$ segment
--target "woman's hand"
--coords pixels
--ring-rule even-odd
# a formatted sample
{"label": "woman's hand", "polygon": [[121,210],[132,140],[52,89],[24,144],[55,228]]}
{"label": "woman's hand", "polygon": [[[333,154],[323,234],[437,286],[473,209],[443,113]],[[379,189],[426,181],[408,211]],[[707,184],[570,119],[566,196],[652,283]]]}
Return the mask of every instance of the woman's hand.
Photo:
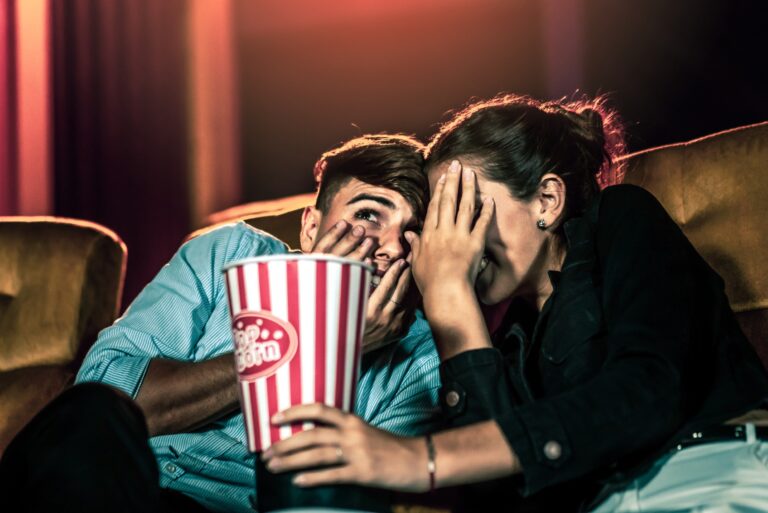
{"label": "woman's hand", "polygon": [[[422,233],[418,236],[412,232],[407,232],[406,237],[412,248],[413,258],[413,276],[426,302],[432,296],[445,297],[446,293],[455,292],[457,285],[473,289],[485,247],[485,239],[493,214],[493,202],[491,198],[483,199],[476,221],[476,180],[474,172],[468,168],[463,169],[460,163],[454,159],[447,173],[438,180],[427,210]],[[461,201],[456,200],[461,190]]]}
{"label": "woman's hand", "polygon": [[[420,236],[408,231],[405,236],[411,245],[412,259],[412,273],[423,298],[426,316],[433,331],[442,360],[463,351],[490,346],[489,337],[475,295],[474,288],[485,246],[485,238],[492,219],[494,209],[492,198],[484,199],[476,220],[476,178],[474,172],[467,168],[461,169],[459,162],[454,160],[451,164],[448,172],[439,179],[428,207],[423,230]],[[456,200],[461,189],[461,201]]]}
{"label": "woman's hand", "polygon": [[296,406],[274,416],[272,420],[273,424],[284,424],[309,421],[317,423],[319,427],[298,433],[273,445],[263,453],[262,458],[273,473],[319,467],[327,468],[299,473],[294,479],[296,485],[304,487],[342,483],[348,483],[411,492],[425,492],[429,486],[426,446],[423,439],[398,437],[370,426],[356,416],[322,404]]}

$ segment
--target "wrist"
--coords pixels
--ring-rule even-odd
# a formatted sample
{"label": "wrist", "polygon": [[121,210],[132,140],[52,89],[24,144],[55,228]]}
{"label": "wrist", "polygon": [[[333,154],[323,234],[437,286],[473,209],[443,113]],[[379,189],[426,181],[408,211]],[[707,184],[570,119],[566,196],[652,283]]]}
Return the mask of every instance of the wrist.
{"label": "wrist", "polygon": [[[433,491],[437,485],[435,472],[430,472],[433,468],[436,472],[436,456],[434,453],[434,445],[430,434],[426,436],[408,437],[408,445],[409,455],[408,460],[415,463],[409,465],[410,474],[408,490],[413,493],[425,493]],[[429,443],[433,446],[432,453],[430,453]],[[429,442],[426,441],[429,436]]]}
{"label": "wrist", "polygon": [[436,295],[424,298],[424,311],[431,328],[441,360],[445,360],[462,352],[470,350],[491,347],[490,337],[482,312],[472,289],[468,287],[464,290],[454,289],[454,293],[445,295],[441,297]]}
{"label": "wrist", "polygon": [[453,281],[455,282],[445,282],[436,287],[431,287],[422,294],[424,313],[431,321],[451,323],[456,321],[457,313],[473,307],[479,308],[473,286],[467,282]]}
{"label": "wrist", "polygon": [[426,469],[428,476],[428,491],[431,492],[437,488],[436,481],[436,453],[432,437],[432,435],[428,433],[425,438],[425,444],[427,452],[427,458]]}

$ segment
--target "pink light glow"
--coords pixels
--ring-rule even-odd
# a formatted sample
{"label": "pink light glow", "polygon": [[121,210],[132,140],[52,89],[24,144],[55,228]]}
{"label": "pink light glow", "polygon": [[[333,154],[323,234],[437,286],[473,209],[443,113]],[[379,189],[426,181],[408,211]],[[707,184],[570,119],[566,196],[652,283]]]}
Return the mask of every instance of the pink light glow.
{"label": "pink light glow", "polygon": [[16,31],[18,44],[17,73],[18,124],[18,213],[30,215],[51,213],[53,208],[50,146],[51,136],[50,29],[50,6],[48,0],[26,0],[16,2]]}

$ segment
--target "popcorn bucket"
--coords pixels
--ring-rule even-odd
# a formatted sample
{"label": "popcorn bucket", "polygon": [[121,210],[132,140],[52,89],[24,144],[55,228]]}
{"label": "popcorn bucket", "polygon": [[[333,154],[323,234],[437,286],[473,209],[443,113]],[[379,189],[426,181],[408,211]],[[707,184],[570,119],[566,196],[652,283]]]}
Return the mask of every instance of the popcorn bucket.
{"label": "popcorn bucket", "polygon": [[363,263],[344,258],[317,254],[284,254],[252,258],[231,263],[224,267],[230,310],[241,403],[250,452],[259,452],[299,431],[313,427],[313,422],[286,426],[273,426],[270,422],[271,415],[295,405],[319,402],[346,411],[353,410],[356,387],[360,369],[362,339],[368,295],[371,279],[371,268]]}

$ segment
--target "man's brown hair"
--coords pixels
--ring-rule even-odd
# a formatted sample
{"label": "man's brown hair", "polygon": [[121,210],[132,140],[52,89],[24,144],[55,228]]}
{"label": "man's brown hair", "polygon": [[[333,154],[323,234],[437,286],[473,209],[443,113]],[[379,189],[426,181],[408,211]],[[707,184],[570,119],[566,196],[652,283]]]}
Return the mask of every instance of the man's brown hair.
{"label": "man's brown hair", "polygon": [[425,215],[429,192],[427,176],[423,171],[423,144],[413,137],[397,134],[371,134],[357,137],[323,154],[314,166],[314,173],[318,188],[316,207],[322,212],[327,212],[333,198],[340,188],[353,178],[371,185],[387,188],[400,194],[409,203],[417,219],[422,220]]}

